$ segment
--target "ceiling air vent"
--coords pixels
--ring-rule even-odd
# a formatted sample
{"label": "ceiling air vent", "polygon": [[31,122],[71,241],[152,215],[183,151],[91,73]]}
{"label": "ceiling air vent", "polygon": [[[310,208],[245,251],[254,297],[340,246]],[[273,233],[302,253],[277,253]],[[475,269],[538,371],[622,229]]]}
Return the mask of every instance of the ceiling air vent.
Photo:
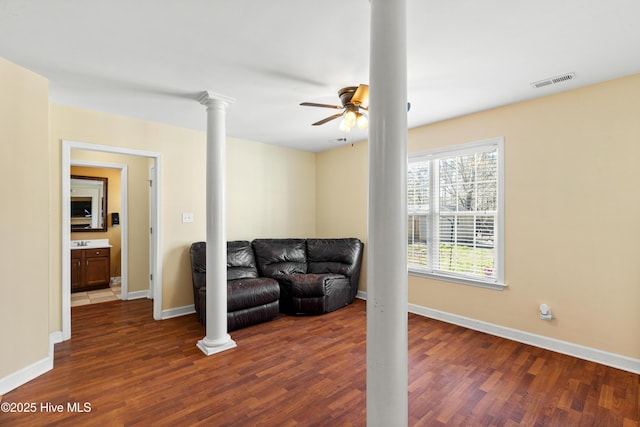
{"label": "ceiling air vent", "polygon": [[564,82],[575,78],[575,73],[565,73],[565,74],[531,83],[532,88],[539,88],[555,84]]}

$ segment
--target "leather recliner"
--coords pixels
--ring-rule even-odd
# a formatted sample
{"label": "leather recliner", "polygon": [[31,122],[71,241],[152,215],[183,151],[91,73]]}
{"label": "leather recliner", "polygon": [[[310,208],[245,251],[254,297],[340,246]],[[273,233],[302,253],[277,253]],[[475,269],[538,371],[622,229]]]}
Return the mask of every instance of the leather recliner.
{"label": "leather recliner", "polygon": [[280,285],[280,311],[292,314],[321,314],[336,310],[353,302],[357,293],[363,252],[363,244],[358,238],[343,238],[339,239],[257,239],[252,242],[258,265],[260,275],[276,279]]}
{"label": "leather recliner", "polygon": [[[278,316],[279,310],[280,287],[276,280],[266,277],[259,277],[253,250],[250,241],[229,241],[227,245],[227,327],[228,331],[271,320]],[[198,319],[202,324],[206,324],[206,242],[196,242],[191,245],[190,252],[194,298],[194,303]]]}

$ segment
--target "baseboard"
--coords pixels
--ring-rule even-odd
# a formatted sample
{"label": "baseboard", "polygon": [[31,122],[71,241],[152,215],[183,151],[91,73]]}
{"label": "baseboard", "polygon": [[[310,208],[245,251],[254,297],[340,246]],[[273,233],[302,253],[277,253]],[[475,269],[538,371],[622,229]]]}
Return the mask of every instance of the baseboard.
{"label": "baseboard", "polygon": [[161,319],[163,320],[167,319],[195,313],[195,307],[192,303],[191,305],[163,310]]}
{"label": "baseboard", "polygon": [[54,363],[54,344],[63,341],[63,336],[61,331],[57,331],[49,334],[49,345],[48,356],[5,377],[0,380],[0,396],[1,396],[32,380],[45,373],[53,369]]}
{"label": "baseboard", "polygon": [[149,290],[141,290],[143,291],[138,291],[128,292],[127,295],[127,300],[141,299],[145,298],[149,298]]}
{"label": "baseboard", "polygon": [[[555,339],[474,319],[413,304],[408,304],[408,312],[453,324],[481,332],[564,354],[637,374],[640,374],[640,360],[565,341]],[[357,297],[366,300],[366,292],[358,291]]]}
{"label": "baseboard", "polygon": [[[53,369],[54,363],[54,344],[64,341],[62,331],[56,331],[49,334],[49,349],[48,356],[5,377],[0,379],[0,396],[5,394],[24,384]],[[192,304],[187,306],[163,310],[162,315],[162,320],[195,313],[195,306]],[[149,294],[147,290],[128,293],[129,299],[147,298]]]}
{"label": "baseboard", "polygon": [[[64,341],[64,339],[62,331],[58,331],[50,333],[49,338],[50,345],[56,344]],[[51,354],[53,354],[53,349],[51,349]]]}

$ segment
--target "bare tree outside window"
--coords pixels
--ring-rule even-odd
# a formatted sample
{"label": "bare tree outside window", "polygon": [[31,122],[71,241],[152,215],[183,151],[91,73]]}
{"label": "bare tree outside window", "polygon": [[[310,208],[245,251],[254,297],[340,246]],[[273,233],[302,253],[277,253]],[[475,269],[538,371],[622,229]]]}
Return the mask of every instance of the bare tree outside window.
{"label": "bare tree outside window", "polygon": [[[498,150],[484,148],[481,150],[460,155],[452,155],[422,161],[410,162],[408,170],[408,211],[409,215],[408,246],[409,264],[437,271],[452,272],[495,279],[496,247],[495,243],[498,208]],[[436,182],[428,181],[432,175]]]}
{"label": "bare tree outside window", "polygon": [[416,162],[409,165],[408,170],[408,181],[407,185],[408,195],[408,245],[408,260],[409,264],[423,266],[427,266],[427,219],[429,211],[429,162]]}

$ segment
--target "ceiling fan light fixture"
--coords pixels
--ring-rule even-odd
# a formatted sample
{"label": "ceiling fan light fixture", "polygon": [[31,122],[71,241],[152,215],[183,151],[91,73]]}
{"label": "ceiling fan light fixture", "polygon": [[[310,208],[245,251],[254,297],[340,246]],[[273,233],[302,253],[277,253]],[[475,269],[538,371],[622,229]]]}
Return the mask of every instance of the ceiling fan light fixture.
{"label": "ceiling fan light fixture", "polygon": [[344,114],[340,124],[339,129],[344,132],[350,131],[353,127],[357,125],[359,129],[367,129],[368,125],[368,117],[364,114],[354,109],[350,109]]}
{"label": "ceiling fan light fixture", "polygon": [[356,125],[357,117],[356,112],[350,109],[345,113],[343,120],[346,125],[350,128]]}
{"label": "ceiling fan light fixture", "polygon": [[366,115],[362,113],[358,113],[358,116],[356,121],[359,128],[362,129],[366,129],[368,126],[368,119]]}
{"label": "ceiling fan light fixture", "polygon": [[369,86],[363,83],[358,86],[351,86],[342,88],[338,92],[342,106],[309,102],[304,102],[299,105],[307,106],[327,108],[343,110],[342,113],[338,113],[311,124],[314,126],[322,125],[332,120],[342,117],[342,119],[339,127],[341,131],[346,132],[357,125],[361,129],[366,129],[368,126],[368,117],[360,110],[369,111],[365,105],[368,99]]}

